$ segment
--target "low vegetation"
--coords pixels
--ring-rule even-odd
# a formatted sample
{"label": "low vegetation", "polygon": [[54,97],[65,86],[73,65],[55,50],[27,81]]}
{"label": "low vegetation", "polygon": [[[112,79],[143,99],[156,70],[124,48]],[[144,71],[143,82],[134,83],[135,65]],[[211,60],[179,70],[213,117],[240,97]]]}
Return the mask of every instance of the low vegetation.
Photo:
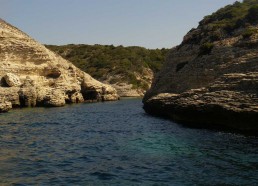
{"label": "low vegetation", "polygon": [[140,87],[147,90],[148,86],[144,83],[136,79],[135,73],[142,74],[145,67],[146,68],[150,68],[154,73],[160,70],[164,62],[169,49],[145,49],[147,48],[132,46],[134,47],[128,47],[108,45],[77,45],[71,44],[69,45],[60,46],[50,45],[46,45],[46,47],[57,53],[66,59],[70,61],[79,68],[88,73],[98,80],[105,80],[111,76],[120,78],[113,78],[110,83],[123,82],[133,84],[134,88]]}
{"label": "low vegetation", "polygon": [[241,27],[245,27],[247,25],[256,24],[258,20],[258,0],[244,0],[243,3],[236,1],[233,5],[229,5],[225,7],[220,9],[216,12],[211,15],[205,17],[200,23],[200,25],[205,24],[214,29],[221,29],[225,30],[229,34],[236,29]]}
{"label": "low vegetation", "polygon": [[249,27],[245,29],[242,33],[243,38],[247,39],[248,38],[249,38],[256,33],[257,33],[257,29],[252,27]]}
{"label": "low vegetation", "polygon": [[[234,36],[241,36],[244,38],[248,38],[257,32],[252,29],[246,29],[258,24],[258,0],[245,0],[242,2],[236,1],[234,4],[225,6],[225,7],[220,9],[216,12],[210,15],[205,17],[202,21],[200,21],[198,29],[202,29],[202,37],[198,34],[193,35],[193,37],[187,40],[187,43],[196,44],[212,43],[212,42]],[[194,33],[195,29],[192,29],[190,32]]]}
{"label": "low vegetation", "polygon": [[200,46],[199,55],[199,56],[203,55],[207,55],[210,54],[214,46],[214,44],[209,42],[208,42],[206,43],[205,43]]}

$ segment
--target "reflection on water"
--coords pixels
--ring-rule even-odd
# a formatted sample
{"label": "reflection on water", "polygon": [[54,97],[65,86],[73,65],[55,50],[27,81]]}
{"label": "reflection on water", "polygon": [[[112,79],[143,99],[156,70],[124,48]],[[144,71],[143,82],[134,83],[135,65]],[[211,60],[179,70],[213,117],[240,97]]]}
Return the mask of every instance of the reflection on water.
{"label": "reflection on water", "polygon": [[236,185],[258,185],[258,138],[204,130],[185,128],[170,121],[151,117],[145,114],[141,107],[141,99],[126,99],[118,102],[73,105],[60,108],[41,108],[16,110],[0,115],[0,185],[72,185],[183,185],[217,185],[221,184]]}

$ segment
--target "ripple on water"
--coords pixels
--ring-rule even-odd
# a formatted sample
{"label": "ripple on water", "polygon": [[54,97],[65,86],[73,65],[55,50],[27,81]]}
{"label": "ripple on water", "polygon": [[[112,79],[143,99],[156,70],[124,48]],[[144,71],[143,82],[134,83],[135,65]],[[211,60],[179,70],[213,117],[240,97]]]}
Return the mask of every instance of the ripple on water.
{"label": "ripple on water", "polygon": [[140,99],[126,99],[118,102],[70,105],[62,108],[42,108],[15,110],[0,116],[0,185],[123,185],[243,185],[258,185],[258,138],[227,133],[185,128],[170,121],[151,117],[143,112]]}

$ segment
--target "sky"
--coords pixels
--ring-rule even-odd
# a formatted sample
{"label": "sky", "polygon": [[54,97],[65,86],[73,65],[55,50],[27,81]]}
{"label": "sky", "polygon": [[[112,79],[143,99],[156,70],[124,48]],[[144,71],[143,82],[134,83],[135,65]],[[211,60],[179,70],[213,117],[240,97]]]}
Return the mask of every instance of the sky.
{"label": "sky", "polygon": [[204,16],[208,15],[226,5],[234,3],[237,0],[0,0],[0,17],[28,34],[35,39],[44,44],[54,44],[58,45],[71,44],[95,44],[133,46],[142,46],[148,48],[171,48],[181,43],[184,35],[192,28],[197,27],[199,22]]}

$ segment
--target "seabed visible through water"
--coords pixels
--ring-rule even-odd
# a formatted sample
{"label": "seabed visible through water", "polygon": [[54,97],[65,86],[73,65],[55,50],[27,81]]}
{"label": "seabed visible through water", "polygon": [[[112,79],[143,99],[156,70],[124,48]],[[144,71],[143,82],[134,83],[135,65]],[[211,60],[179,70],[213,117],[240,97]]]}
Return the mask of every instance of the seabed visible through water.
{"label": "seabed visible through water", "polygon": [[148,116],[143,110],[141,99],[122,99],[121,101],[89,104],[70,105],[60,108],[41,108],[13,110],[9,113],[0,115],[0,185],[105,185],[258,185],[258,138],[201,129],[189,129],[168,120]]}

